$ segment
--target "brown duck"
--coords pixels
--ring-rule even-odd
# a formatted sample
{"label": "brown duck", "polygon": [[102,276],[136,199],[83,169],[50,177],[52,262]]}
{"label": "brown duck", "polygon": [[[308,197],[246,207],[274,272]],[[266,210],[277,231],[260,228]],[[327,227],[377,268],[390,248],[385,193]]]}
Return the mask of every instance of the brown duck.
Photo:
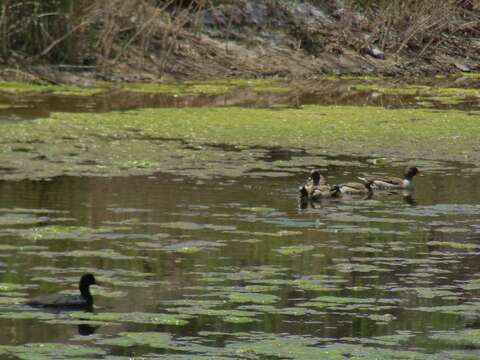
{"label": "brown duck", "polygon": [[343,194],[354,195],[362,195],[371,196],[373,193],[372,184],[374,184],[370,181],[364,182],[366,183],[350,182],[346,183],[337,185],[338,189],[339,187],[339,192]]}
{"label": "brown duck", "polygon": [[359,179],[365,183],[370,182],[372,183],[372,188],[376,190],[414,190],[413,176],[414,178],[419,172],[418,167],[408,167],[405,171],[404,178],[388,176],[371,176],[359,177]]}
{"label": "brown duck", "polygon": [[317,201],[323,198],[333,198],[339,196],[339,190],[337,186],[332,186],[327,183],[326,179],[322,176],[318,170],[312,170],[308,179],[304,186],[299,187],[300,198],[305,198],[311,201]]}

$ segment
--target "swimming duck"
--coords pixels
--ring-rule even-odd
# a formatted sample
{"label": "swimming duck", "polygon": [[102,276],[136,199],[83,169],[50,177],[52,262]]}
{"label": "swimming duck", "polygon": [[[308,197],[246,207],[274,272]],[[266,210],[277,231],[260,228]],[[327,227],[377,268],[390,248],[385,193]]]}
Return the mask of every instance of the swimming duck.
{"label": "swimming duck", "polygon": [[327,183],[325,178],[322,176],[318,170],[312,170],[310,174],[310,176],[304,186],[309,195],[312,195],[315,190],[319,189],[323,191],[327,191],[329,190],[331,186]]}
{"label": "swimming duck", "polygon": [[372,188],[379,190],[400,190],[407,189],[411,190],[415,187],[412,180],[419,172],[418,167],[408,167],[405,171],[404,178],[395,177],[387,176],[371,176],[359,177],[360,180],[364,182],[372,182]]}
{"label": "swimming duck", "polygon": [[327,185],[314,189],[313,191],[310,195],[311,200],[314,201],[318,200],[322,198],[335,198],[339,196],[340,194],[340,188],[336,185],[331,186]]}
{"label": "swimming duck", "polygon": [[372,185],[372,181],[368,181],[364,183],[352,182],[350,182],[338,185],[336,186],[339,188],[339,192],[343,194],[354,195],[365,195],[370,196],[373,194]]}
{"label": "swimming duck", "polygon": [[90,292],[90,285],[94,285],[97,284],[94,276],[88,273],[83,275],[80,279],[79,284],[80,295],[74,295],[56,294],[39,296],[27,302],[27,305],[35,307],[66,308],[89,308],[93,306],[93,298]]}
{"label": "swimming duck", "polygon": [[332,198],[338,197],[340,190],[338,186],[322,185],[324,186],[313,188],[310,193],[305,186],[299,187],[299,192],[301,200],[306,201],[317,201],[321,199]]}

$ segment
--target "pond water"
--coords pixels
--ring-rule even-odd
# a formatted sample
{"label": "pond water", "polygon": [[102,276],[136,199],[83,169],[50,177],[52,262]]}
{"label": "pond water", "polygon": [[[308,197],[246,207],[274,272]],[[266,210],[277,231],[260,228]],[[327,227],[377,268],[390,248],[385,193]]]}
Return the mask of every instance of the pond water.
{"label": "pond water", "polygon": [[[147,175],[110,177],[60,176],[36,180],[0,181],[0,359],[124,359],[135,358],[198,359],[476,359],[480,357],[480,196],[478,168],[464,163],[415,159],[422,173],[415,179],[416,190],[412,197],[378,192],[370,199],[347,197],[300,207],[297,190],[316,163],[330,183],[344,182],[366,173],[400,174],[412,160],[383,161],[379,158],[314,155],[307,156],[297,149],[256,149],[257,172],[250,170],[241,176],[214,175],[201,178],[179,170],[178,174],[158,172]],[[53,292],[75,293],[79,277],[92,271],[101,285],[92,287],[95,303],[94,311],[49,311],[33,309],[23,303],[33,296]],[[224,155],[236,149],[219,146],[211,150]]]}
{"label": "pond water", "polygon": [[[200,180],[161,175],[146,177],[100,178],[60,177],[47,181],[0,182],[0,262],[1,344],[13,346],[12,357],[40,350],[22,344],[57,343],[79,345],[85,352],[84,357],[104,355],[151,356],[178,354],[211,357],[242,358],[272,357],[287,358],[328,358],[326,348],[339,353],[364,352],[367,359],[373,349],[381,348],[387,358],[395,358],[398,349],[428,353],[478,345],[479,337],[451,339],[450,332],[478,328],[480,279],[478,269],[480,244],[478,175],[454,164],[445,164],[446,170],[433,169],[418,177],[414,201],[405,201],[400,194],[377,194],[370,200],[351,198],[321,203],[303,210],[298,207],[296,188],[305,179],[305,174],[291,177]],[[79,276],[87,271],[94,272],[102,286],[95,289],[94,313],[34,311],[20,303],[35,294],[65,290],[74,292]],[[343,181],[366,172],[361,164],[329,167],[324,172],[330,181]],[[400,173],[403,167],[370,166],[369,170],[381,173]],[[67,347],[59,358],[75,352],[76,347]],[[54,348],[46,356],[52,359],[58,349]]]}

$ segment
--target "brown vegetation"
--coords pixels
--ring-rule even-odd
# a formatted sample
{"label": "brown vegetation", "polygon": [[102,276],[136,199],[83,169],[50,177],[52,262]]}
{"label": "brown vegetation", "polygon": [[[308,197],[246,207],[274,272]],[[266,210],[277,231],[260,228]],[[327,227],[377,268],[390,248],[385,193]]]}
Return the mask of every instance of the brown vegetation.
{"label": "brown vegetation", "polygon": [[[395,73],[478,69],[480,57],[480,5],[472,0],[353,0],[342,2],[331,0],[288,1],[280,0],[95,0],[4,0],[0,6],[0,57],[5,66],[26,69],[41,65],[50,65],[69,70],[87,70],[107,78],[157,78],[167,74],[177,78],[200,77],[252,76],[297,74],[302,76],[328,72],[377,73]],[[416,70],[407,68],[413,64]]]}

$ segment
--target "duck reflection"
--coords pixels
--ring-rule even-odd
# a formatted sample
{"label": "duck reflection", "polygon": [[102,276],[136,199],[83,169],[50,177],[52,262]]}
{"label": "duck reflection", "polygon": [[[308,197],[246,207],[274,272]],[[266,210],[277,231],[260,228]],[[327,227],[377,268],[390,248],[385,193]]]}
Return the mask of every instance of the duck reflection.
{"label": "duck reflection", "polygon": [[417,202],[413,196],[413,191],[403,191],[402,193],[403,201],[407,204],[411,205],[412,206],[416,206],[417,204]]}
{"label": "duck reflection", "polygon": [[86,336],[93,335],[95,332],[97,328],[88,324],[79,324],[78,327],[78,334],[81,336]]}

